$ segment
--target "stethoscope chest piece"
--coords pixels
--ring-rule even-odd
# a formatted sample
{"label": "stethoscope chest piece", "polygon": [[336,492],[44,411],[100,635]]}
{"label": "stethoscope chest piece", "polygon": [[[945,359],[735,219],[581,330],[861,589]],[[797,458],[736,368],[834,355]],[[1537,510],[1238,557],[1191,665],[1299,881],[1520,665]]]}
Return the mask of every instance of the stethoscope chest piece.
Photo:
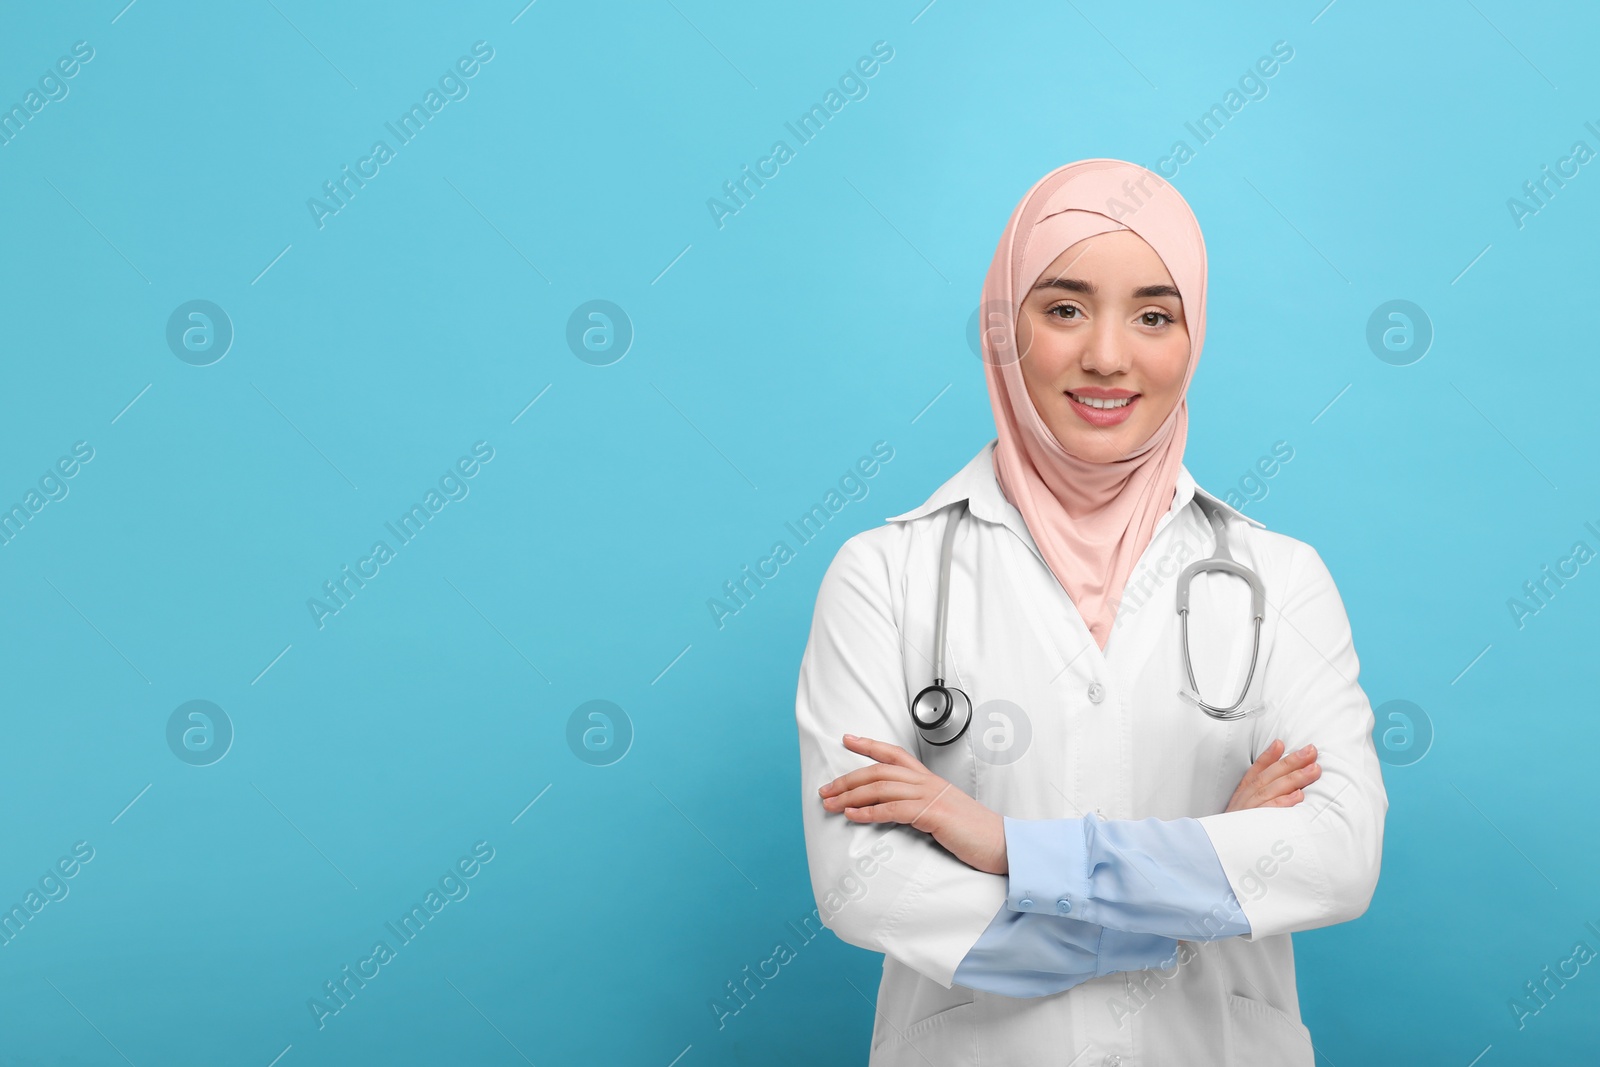
{"label": "stethoscope chest piece", "polygon": [[921,737],[930,744],[938,746],[947,745],[960,738],[970,724],[972,713],[971,701],[962,690],[942,685],[942,679],[936,679],[934,684],[921,690],[911,704],[911,714]]}

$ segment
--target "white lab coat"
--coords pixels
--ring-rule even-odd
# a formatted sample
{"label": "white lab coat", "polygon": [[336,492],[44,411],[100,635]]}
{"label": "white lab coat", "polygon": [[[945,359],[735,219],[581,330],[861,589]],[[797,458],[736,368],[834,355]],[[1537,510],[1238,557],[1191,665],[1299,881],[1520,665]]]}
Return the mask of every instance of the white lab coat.
{"label": "white lab coat", "polygon": [[[813,888],[824,923],[844,941],[885,955],[869,1063],[875,1067],[1005,1064],[1135,1067],[1314,1064],[1309,1032],[1300,1020],[1290,933],[1348,921],[1365,912],[1378,880],[1387,801],[1347,616],[1328,569],[1314,549],[1222,504],[1182,469],[1173,503],[1129,579],[1109,645],[1103,654],[992,473],[993,441],[920,506],[847,540],[824,575],[799,676],[797,703],[804,833]],[[857,824],[823,809],[817,787],[871,761],[842,747],[845,732],[893,742],[988,807],[1013,818],[1199,818],[1249,922],[1251,936],[1183,943],[1176,967],[1110,974],[1044,998],[1010,998],[952,984],[954,970],[1005,902],[1007,878],[969,868],[920,831],[896,824]],[[1174,587],[1180,569],[1214,551],[1213,531],[1193,499],[1197,492],[1222,505],[1232,555],[1260,573],[1268,604],[1253,695],[1265,708],[1241,721],[1217,721],[1177,696],[1183,678]],[[1236,577],[1208,572],[1193,580],[1190,636],[1200,692],[1215,705],[1234,700],[1252,649],[1248,587]],[[939,551],[950,504],[966,497],[969,508],[953,543],[945,681],[966,691],[975,708],[972,725],[959,741],[942,749],[921,742],[908,715],[909,699],[931,682]],[[1290,751],[1314,742],[1323,773],[1298,806],[1223,813],[1242,774],[1275,737]],[[1028,748],[1015,762],[980,757],[979,746],[1004,739],[1009,717],[1013,752],[1025,717]]]}

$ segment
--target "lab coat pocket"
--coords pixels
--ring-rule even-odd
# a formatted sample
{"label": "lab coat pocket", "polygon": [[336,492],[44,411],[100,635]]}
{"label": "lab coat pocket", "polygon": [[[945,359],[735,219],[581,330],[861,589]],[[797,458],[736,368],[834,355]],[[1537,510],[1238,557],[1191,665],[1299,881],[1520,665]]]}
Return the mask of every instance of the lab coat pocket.
{"label": "lab coat pocket", "polygon": [[1315,1057],[1309,1029],[1286,1014],[1264,1002],[1236,994],[1230,994],[1227,1003],[1226,1050],[1225,1062],[1229,1064],[1270,1064],[1276,1067],[1314,1067]]}
{"label": "lab coat pocket", "polygon": [[975,1004],[970,1001],[947,1008],[897,1031],[889,1028],[882,1040],[873,1044],[869,1058],[869,1067],[897,1067],[913,1065],[917,1067],[969,1067],[976,1064],[976,1035],[974,1027]]}

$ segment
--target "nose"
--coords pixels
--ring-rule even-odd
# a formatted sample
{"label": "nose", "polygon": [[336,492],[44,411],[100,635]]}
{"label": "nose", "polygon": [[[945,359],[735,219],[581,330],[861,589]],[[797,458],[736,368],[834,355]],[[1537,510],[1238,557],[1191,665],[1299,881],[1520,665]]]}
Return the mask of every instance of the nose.
{"label": "nose", "polygon": [[1128,370],[1131,365],[1131,345],[1121,331],[1118,324],[1106,316],[1095,324],[1080,360],[1081,366],[1090,373],[1108,377]]}

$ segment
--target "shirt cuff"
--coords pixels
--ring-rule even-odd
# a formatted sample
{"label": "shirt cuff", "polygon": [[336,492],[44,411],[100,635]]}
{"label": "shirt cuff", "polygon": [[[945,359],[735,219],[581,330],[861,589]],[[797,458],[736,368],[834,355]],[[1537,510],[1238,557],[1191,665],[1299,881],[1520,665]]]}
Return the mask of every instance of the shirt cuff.
{"label": "shirt cuff", "polygon": [[1082,817],[1059,819],[1020,820],[1003,816],[1008,863],[1008,890],[1006,904],[1012,911],[1040,913],[1081,918],[1074,910],[1088,897],[1090,886],[1087,830]]}
{"label": "shirt cuff", "polygon": [[1018,913],[1002,906],[978,941],[954,970],[954,984],[1015,998],[1034,998],[1058,993],[1099,976],[1096,952],[1100,937],[1100,928],[1073,920]]}
{"label": "shirt cuff", "polygon": [[1070,918],[1116,930],[1197,940],[1212,940],[1249,933],[1250,928],[1203,827],[1196,819],[1103,820],[1094,814],[1062,819],[1020,820],[1003,817],[1008,861],[1007,909]]}
{"label": "shirt cuff", "polygon": [[1151,934],[1138,934],[1102,927],[1096,962],[1096,977],[1119,972],[1153,969],[1168,969],[1176,965],[1179,946],[1177,939]]}

